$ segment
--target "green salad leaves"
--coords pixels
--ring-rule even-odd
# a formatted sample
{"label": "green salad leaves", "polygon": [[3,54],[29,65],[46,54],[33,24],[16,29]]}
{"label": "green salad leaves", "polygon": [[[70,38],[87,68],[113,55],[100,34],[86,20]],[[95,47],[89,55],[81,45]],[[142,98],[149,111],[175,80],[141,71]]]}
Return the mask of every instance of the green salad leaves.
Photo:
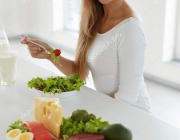
{"label": "green salad leaves", "polygon": [[20,120],[18,120],[16,121],[10,125],[9,126],[7,132],[7,133],[12,130],[15,129],[19,129],[23,132],[21,133],[27,132],[27,129],[24,125],[23,127],[23,122]]}
{"label": "green salad leaves", "polygon": [[[86,111],[84,110],[77,110],[73,112],[71,117],[67,118],[63,118],[63,121],[61,127],[61,137],[64,139],[66,139],[71,136],[78,133],[87,133],[102,134],[103,130],[106,126],[109,126],[109,123],[106,121],[101,121],[101,118],[96,118],[96,116],[92,114],[86,114]],[[86,118],[89,116],[93,116],[88,119]],[[79,118],[81,119],[76,119]],[[86,115],[83,115],[84,114]],[[82,117],[83,116],[85,117]]]}
{"label": "green salad leaves", "polygon": [[78,74],[72,74],[72,75],[65,77],[59,77],[61,76],[55,77],[51,77],[44,80],[42,78],[36,77],[38,78],[33,78],[32,80],[28,82],[28,86],[29,88],[33,88],[43,91],[45,93],[55,94],[56,93],[61,93],[63,92],[76,90],[79,91],[81,86],[82,86],[86,83],[85,82],[81,80]]}
{"label": "green salad leaves", "polygon": [[[85,110],[80,110],[78,109],[72,113],[71,117],[65,118],[63,117],[62,123],[60,129],[60,137],[64,139],[65,140],[71,136],[76,134],[79,133],[86,133],[99,134],[103,134],[105,128],[110,125],[108,121],[101,121],[101,117],[97,118],[94,114],[90,114]],[[21,120],[17,120],[19,121],[16,121],[10,125],[9,126],[7,132],[7,133],[12,130],[15,129],[20,129],[22,133],[26,132],[28,131],[26,127],[24,125],[23,127],[23,122]]]}

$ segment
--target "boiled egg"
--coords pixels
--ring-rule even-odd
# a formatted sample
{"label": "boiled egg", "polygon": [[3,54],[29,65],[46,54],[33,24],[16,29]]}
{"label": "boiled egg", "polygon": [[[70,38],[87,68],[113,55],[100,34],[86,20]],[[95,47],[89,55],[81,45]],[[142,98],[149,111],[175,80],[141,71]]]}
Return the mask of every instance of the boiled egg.
{"label": "boiled egg", "polygon": [[6,137],[5,135],[6,140],[15,140],[15,138],[21,134],[21,130],[19,129],[14,129],[10,131],[6,134]]}
{"label": "boiled egg", "polygon": [[33,140],[34,136],[33,133],[29,132],[25,132],[27,133],[23,133],[17,136],[15,140]]}

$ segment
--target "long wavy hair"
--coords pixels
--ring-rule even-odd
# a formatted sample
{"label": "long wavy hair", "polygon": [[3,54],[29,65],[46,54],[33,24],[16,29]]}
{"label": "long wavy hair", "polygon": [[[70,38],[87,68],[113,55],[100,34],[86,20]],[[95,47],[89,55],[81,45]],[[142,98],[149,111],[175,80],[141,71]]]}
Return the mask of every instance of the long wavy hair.
{"label": "long wavy hair", "polygon": [[82,80],[85,80],[88,75],[87,64],[87,55],[88,51],[91,46],[94,39],[96,35],[104,12],[103,9],[103,5],[97,0],[82,0],[81,18],[80,25],[79,35],[76,52],[75,63],[76,69],[76,73],[79,74]]}

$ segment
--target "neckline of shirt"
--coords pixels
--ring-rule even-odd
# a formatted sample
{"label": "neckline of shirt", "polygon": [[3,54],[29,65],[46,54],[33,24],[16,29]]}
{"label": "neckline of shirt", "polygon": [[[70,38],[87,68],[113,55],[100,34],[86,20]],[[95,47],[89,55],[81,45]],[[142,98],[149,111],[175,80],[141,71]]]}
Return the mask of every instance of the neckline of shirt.
{"label": "neckline of shirt", "polygon": [[103,33],[98,33],[97,31],[97,35],[101,35],[100,36],[108,34],[110,32],[116,28],[122,25],[128,21],[135,20],[141,23],[142,22],[138,19],[134,17],[130,17],[128,18],[127,18],[122,21],[109,30],[107,32]]}

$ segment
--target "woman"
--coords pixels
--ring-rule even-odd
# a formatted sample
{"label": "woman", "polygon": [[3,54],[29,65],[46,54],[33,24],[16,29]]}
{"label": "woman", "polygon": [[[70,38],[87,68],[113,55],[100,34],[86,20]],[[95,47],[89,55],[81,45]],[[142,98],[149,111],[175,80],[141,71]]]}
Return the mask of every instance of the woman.
{"label": "woman", "polygon": [[[77,48],[75,61],[72,61],[61,56],[60,57],[59,62],[64,66],[62,67],[57,64],[53,62],[53,60],[50,55],[44,53],[44,51],[36,45],[29,42],[30,38],[26,36],[22,41],[23,44],[27,44],[30,53],[32,57],[37,58],[41,58],[46,59],[52,62],[60,71],[66,75],[69,75],[73,73],[77,73],[80,75],[81,79],[85,80],[88,74],[89,69],[92,73],[94,84],[97,90],[114,98],[144,111],[151,114],[151,108],[148,94],[146,90],[146,86],[144,82],[143,73],[143,68],[145,56],[146,44],[146,40],[142,23],[140,18],[138,14],[134,12],[132,8],[128,5],[126,1],[122,0],[82,0],[82,11],[79,36]],[[42,41],[31,39],[31,40],[44,46],[48,50],[52,50],[52,47]]]}

